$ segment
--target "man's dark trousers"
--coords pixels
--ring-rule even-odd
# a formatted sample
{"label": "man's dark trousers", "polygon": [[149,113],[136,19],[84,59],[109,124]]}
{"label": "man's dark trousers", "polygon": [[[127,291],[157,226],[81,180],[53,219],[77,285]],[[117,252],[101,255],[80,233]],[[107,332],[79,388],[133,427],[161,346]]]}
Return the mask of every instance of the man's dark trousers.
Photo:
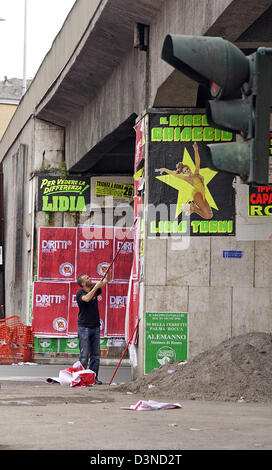
{"label": "man's dark trousers", "polygon": [[89,369],[95,372],[96,376],[96,379],[98,379],[98,374],[100,362],[100,328],[90,328],[86,327],[78,326],[79,350],[80,348],[79,360],[84,368],[87,369],[88,365],[89,357],[90,359]]}

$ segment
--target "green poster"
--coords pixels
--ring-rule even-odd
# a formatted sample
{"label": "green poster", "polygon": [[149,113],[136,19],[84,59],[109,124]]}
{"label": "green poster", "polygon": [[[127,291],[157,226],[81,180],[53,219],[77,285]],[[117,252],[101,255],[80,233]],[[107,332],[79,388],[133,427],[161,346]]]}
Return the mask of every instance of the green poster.
{"label": "green poster", "polygon": [[59,345],[59,352],[62,353],[75,354],[79,354],[79,349],[78,338],[76,337],[74,338],[60,338],[59,340],[60,344]]}
{"label": "green poster", "polygon": [[57,353],[58,351],[58,338],[39,338],[35,337],[35,341],[34,345],[35,353]]}
{"label": "green poster", "polygon": [[164,313],[146,312],[145,321],[145,374],[149,373],[154,369],[158,368],[171,360],[186,360],[188,355],[188,313]]}
{"label": "green poster", "polygon": [[[75,338],[60,338],[59,341],[59,351],[60,353],[79,354],[79,342],[78,337],[73,337]],[[100,341],[100,348],[101,350],[105,350],[107,349],[107,345],[108,339],[106,338],[101,338]]]}
{"label": "green poster", "polygon": [[53,212],[82,212],[87,210],[86,208],[90,202],[90,177],[73,176],[65,177],[65,179],[58,176],[46,176],[46,177],[40,176],[38,179],[38,196],[37,200],[38,204],[38,211]]}
{"label": "green poster", "polygon": [[100,350],[105,351],[107,350],[108,346],[108,338],[100,338]]}

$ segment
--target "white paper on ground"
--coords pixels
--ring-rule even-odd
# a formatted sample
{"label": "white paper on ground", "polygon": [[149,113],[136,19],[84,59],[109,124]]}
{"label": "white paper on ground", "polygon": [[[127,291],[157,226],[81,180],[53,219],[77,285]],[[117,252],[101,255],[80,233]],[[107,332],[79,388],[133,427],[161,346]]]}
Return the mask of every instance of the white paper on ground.
{"label": "white paper on ground", "polygon": [[158,401],[148,400],[149,401],[140,400],[134,405],[129,406],[131,407],[122,407],[121,409],[127,410],[144,411],[167,409],[182,408],[181,404],[176,403],[172,404],[170,403],[156,402]]}

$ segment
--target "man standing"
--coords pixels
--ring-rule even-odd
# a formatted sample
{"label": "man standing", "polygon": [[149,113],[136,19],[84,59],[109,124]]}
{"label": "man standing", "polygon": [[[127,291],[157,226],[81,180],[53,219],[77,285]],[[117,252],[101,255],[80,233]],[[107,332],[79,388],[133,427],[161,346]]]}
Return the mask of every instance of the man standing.
{"label": "man standing", "polygon": [[77,282],[81,288],[76,295],[76,299],[79,307],[78,324],[78,333],[80,353],[79,360],[84,368],[87,369],[89,357],[90,357],[90,362],[89,367],[96,375],[95,384],[101,385],[103,383],[98,379],[98,375],[100,360],[100,320],[97,300],[97,296],[101,293],[101,289],[110,281],[110,273],[108,272],[104,280],[98,282],[94,285],[88,275],[83,274],[78,277]]}

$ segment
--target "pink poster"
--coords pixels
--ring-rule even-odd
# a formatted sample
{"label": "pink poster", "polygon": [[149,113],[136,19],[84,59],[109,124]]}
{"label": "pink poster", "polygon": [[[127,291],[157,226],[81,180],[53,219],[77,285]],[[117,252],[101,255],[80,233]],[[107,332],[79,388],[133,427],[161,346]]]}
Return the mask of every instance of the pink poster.
{"label": "pink poster", "polygon": [[114,231],[113,227],[103,227],[95,226],[91,227],[85,226],[77,227],[77,277],[82,274],[88,274],[93,279],[101,280],[113,258],[113,251]]}
{"label": "pink poster", "polygon": [[133,257],[134,241],[134,230],[130,229],[120,228],[115,228],[114,231],[115,235],[114,242],[114,259],[118,252],[119,253],[114,262],[112,274],[112,280],[120,281],[124,280],[128,281],[130,277],[132,266]]}
{"label": "pink poster", "polygon": [[107,337],[111,337],[118,336],[125,337],[125,320],[127,300],[128,288],[128,283],[109,283],[107,286],[108,290],[107,313]]}
{"label": "pink poster", "polygon": [[[138,320],[139,312],[139,287],[140,265],[140,245],[141,241],[140,234],[140,228],[141,220],[137,219],[135,225],[134,240],[133,262],[129,284],[127,304],[126,315],[126,323],[125,336],[127,342],[130,339]],[[135,334],[134,343],[136,340],[136,336]]]}
{"label": "pink poster", "polygon": [[139,164],[142,159],[143,155],[143,145],[144,125],[144,119],[142,119],[134,128],[134,129],[136,133],[135,155],[134,173],[136,173],[138,164]]}
{"label": "pink poster", "polygon": [[97,297],[99,313],[100,321],[100,337],[104,337],[105,335],[107,316],[107,304],[108,306],[107,297],[108,299],[107,292],[107,286],[105,286],[102,290],[101,294]]}
{"label": "pink poster", "polygon": [[132,279],[131,282],[131,287],[129,303],[128,309],[129,313],[128,330],[128,337],[127,339],[131,338],[132,335],[138,320],[139,302],[139,281],[137,280]]}
{"label": "pink poster", "polygon": [[[136,134],[135,156],[134,167],[134,176],[137,172],[137,168],[141,161],[143,157],[143,147],[144,125],[144,118],[134,127]],[[142,210],[142,194],[138,194],[143,184],[143,175],[134,178],[134,218],[136,218]]]}
{"label": "pink poster", "polygon": [[[36,335],[67,337],[77,335],[78,306],[76,300],[76,294],[80,287],[76,281],[78,275],[86,273],[96,282],[103,277],[108,267],[113,261],[111,282],[102,289],[102,293],[98,297],[101,337],[125,336],[125,320],[128,289],[128,281],[130,277],[133,261],[137,266],[138,254],[138,248],[135,252],[134,229],[93,226],[81,226],[77,228],[66,227],[62,228],[48,227],[40,229],[38,271],[38,282],[34,282],[33,309],[33,328]],[[138,277],[136,272],[133,277]],[[118,257],[114,260],[117,253]]]}
{"label": "pink poster", "polygon": [[68,322],[69,283],[45,282],[34,282],[33,301],[33,317],[32,326],[36,335],[58,336],[63,337],[67,336]]}
{"label": "pink poster", "polygon": [[79,308],[76,299],[76,295],[77,291],[81,289],[77,282],[71,282],[69,286],[69,292],[68,313],[68,335],[77,335],[77,331],[78,329],[77,325],[78,315]]}
{"label": "pink poster", "polygon": [[[79,308],[76,299],[76,293],[81,289],[79,285],[75,282],[71,283],[70,282],[69,298],[68,321],[68,329],[67,331],[69,336],[77,335],[78,326],[77,325]],[[101,294],[97,296],[98,305],[100,320],[100,336],[104,338],[105,328],[106,315],[107,303],[107,295],[106,286],[102,290]]]}
{"label": "pink poster", "polygon": [[67,228],[46,227],[40,228],[39,237],[39,248],[38,271],[38,280],[47,280],[70,281],[75,280],[76,265],[75,267],[76,259],[76,228]]}

